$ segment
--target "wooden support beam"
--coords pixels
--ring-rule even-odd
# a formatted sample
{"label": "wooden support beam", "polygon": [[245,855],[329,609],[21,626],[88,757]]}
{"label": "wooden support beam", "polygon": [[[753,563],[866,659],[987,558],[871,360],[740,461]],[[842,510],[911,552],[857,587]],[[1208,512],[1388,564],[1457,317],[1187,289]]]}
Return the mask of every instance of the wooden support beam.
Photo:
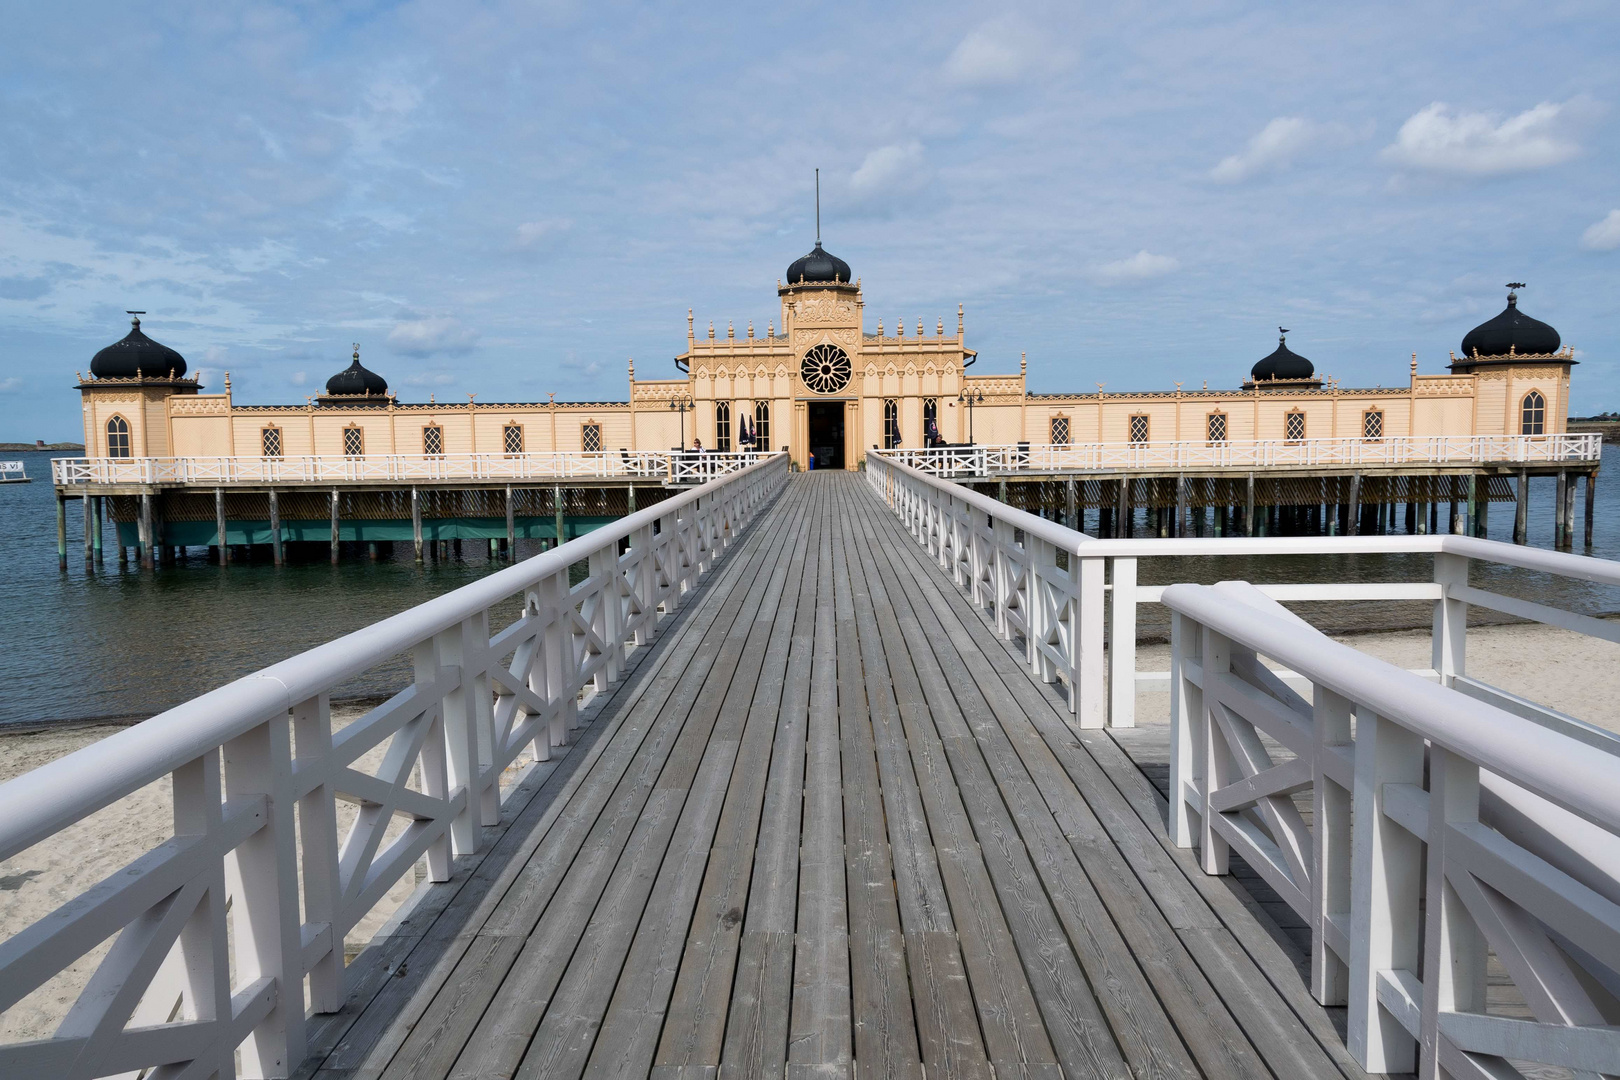
{"label": "wooden support beam", "polygon": [[1255,508],[1255,480],[1254,475],[1251,471],[1246,478],[1246,497],[1244,513],[1244,526],[1246,535],[1251,537],[1256,535]]}
{"label": "wooden support beam", "polygon": [[95,496],[93,504],[94,550],[96,563],[104,563],[104,547],[103,524],[104,496]]}
{"label": "wooden support beam", "polygon": [[1597,474],[1595,470],[1586,475],[1585,492],[1584,547],[1589,551],[1594,545],[1595,487]]}
{"label": "wooden support beam", "polygon": [[141,567],[148,569],[154,568],[156,563],[152,505],[150,493],[142,493],[140,504],[139,546],[138,550]]}
{"label": "wooden support beam", "polygon": [[1566,486],[1565,503],[1563,510],[1563,524],[1564,550],[1573,549],[1575,528],[1575,510],[1578,476],[1571,473]]}
{"label": "wooden support beam", "polygon": [[1065,509],[1064,523],[1067,527],[1076,531],[1083,531],[1078,518],[1077,480],[1073,477],[1069,477],[1066,482]]}
{"label": "wooden support beam", "polygon": [[1528,497],[1528,483],[1529,479],[1527,470],[1521,469],[1518,473],[1516,485],[1516,503],[1515,522],[1513,532],[1513,543],[1522,545],[1527,543]]}
{"label": "wooden support beam", "polygon": [[1118,537],[1129,537],[1131,530],[1130,477],[1122,476],[1119,482],[1117,510],[1114,523],[1114,534]]}
{"label": "wooden support beam", "polygon": [[93,544],[94,528],[92,521],[93,515],[93,509],[91,503],[91,496],[87,493],[81,497],[83,522],[83,540],[84,560],[87,566],[92,566],[94,562],[94,548]]}
{"label": "wooden support beam", "polygon": [[339,560],[339,492],[335,487],[331,492],[330,513],[330,560],[332,565],[336,565]]}
{"label": "wooden support beam", "polygon": [[1361,529],[1360,499],[1361,479],[1362,479],[1360,472],[1352,474],[1350,487],[1348,521],[1348,534],[1353,536],[1360,535]]}
{"label": "wooden support beam", "polygon": [[228,564],[229,558],[229,545],[227,541],[227,526],[224,505],[224,494],[222,488],[216,487],[214,492],[215,498],[216,531],[219,552],[218,557],[219,565],[224,566]]}
{"label": "wooden support beam", "polygon": [[1564,509],[1567,498],[1568,479],[1566,471],[1560,470],[1557,474],[1554,508],[1554,541],[1555,549],[1562,550],[1566,545],[1566,539],[1563,532],[1564,516]]}
{"label": "wooden support beam", "polygon": [[272,538],[272,544],[273,564],[278,567],[283,565],[284,555],[280,516],[277,491],[273,488],[268,491],[269,499],[270,526]]}
{"label": "wooden support beam", "polygon": [[1176,536],[1186,536],[1188,532],[1188,514],[1186,480],[1185,474],[1178,474],[1176,478],[1176,509],[1172,532]]}
{"label": "wooden support beam", "polygon": [[505,489],[506,548],[509,557],[515,555],[515,522],[513,492],[512,485],[507,485]]}
{"label": "wooden support beam", "polygon": [[59,570],[66,571],[67,567],[67,556],[65,496],[58,492],[56,499],[56,514],[59,566]]}
{"label": "wooden support beam", "polygon": [[415,562],[420,565],[423,561],[423,532],[420,493],[418,489],[414,487],[410,490]]}
{"label": "wooden support beam", "polygon": [[559,546],[565,542],[564,532],[565,528],[565,521],[563,501],[563,490],[561,485],[554,485],[554,514],[556,541],[555,545]]}

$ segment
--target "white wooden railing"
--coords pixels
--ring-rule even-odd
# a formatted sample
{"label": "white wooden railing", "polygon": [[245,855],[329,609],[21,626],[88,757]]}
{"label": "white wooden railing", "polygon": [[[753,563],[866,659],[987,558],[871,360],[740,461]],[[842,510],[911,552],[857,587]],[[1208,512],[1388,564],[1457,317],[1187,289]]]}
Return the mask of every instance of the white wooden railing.
{"label": "white wooden railing", "polygon": [[[1453,1077],[1590,1076],[1620,1074],[1620,841],[1620,742],[1598,747],[1494,707],[1333,642],[1247,583],[1173,585],[1163,595],[1174,616],[1169,831],[1178,847],[1196,847],[1205,873],[1224,874],[1235,851],[1303,918],[1311,930],[1311,989],[1323,1005],[1348,1005],[1348,1048],[1367,1070]],[[1494,953],[1533,1019],[1487,1014],[1486,964]],[[1290,670],[1307,682],[1303,695],[1285,683],[1267,662]]]}
{"label": "white wooden railing", "polygon": [[674,484],[702,483],[745,467],[763,456],[752,452],[634,451],[615,450],[595,452],[544,452],[502,454],[239,457],[52,458],[53,481],[59,485],[100,484],[160,484],[213,486],[351,482],[390,482],[397,483],[513,480],[616,479],[652,479]]}
{"label": "white wooden railing", "polygon": [[[540,761],[568,739],[583,701],[619,677],[629,649],[650,643],[657,625],[787,479],[788,456],[776,454],[434,600],[253,674],[0,786],[0,860],[9,860],[140,789],[172,779],[173,837],[0,944],[0,1013],[117,935],[51,1039],[0,1045],[0,1077],[97,1077],[162,1067],[162,1075],[286,1077],[305,1055],[306,975],[313,1013],[336,1011],[344,999],[344,937],[396,882],[424,857],[432,881],[448,880],[453,857],[474,851],[482,826],[499,822],[500,774],[526,751]],[[405,657],[415,675],[395,696],[339,729],[330,720],[330,692],[356,676]],[[359,807],[353,826],[340,836],[336,808],[340,800]],[[379,767],[365,772],[360,759],[387,743]],[[511,606],[520,612],[503,627],[490,623]],[[585,579],[570,585],[570,566],[587,564]]]}
{"label": "white wooden railing", "polygon": [[1012,507],[953,482],[927,474],[889,456],[868,455],[867,478],[912,534],[980,605],[994,610],[998,632],[1024,641],[1031,670],[1045,681],[1066,683],[1070,707],[1082,727],[1133,726],[1138,687],[1165,687],[1168,671],[1138,671],[1136,642],[1139,605],[1161,602],[1165,586],[1138,585],[1139,563],[1156,558],[1421,553],[1434,556],[1429,580],[1379,583],[1321,582],[1258,585],[1267,596],[1284,601],[1382,602],[1420,600],[1435,605],[1433,666],[1421,671],[1443,684],[1576,737],[1609,745],[1614,738],[1590,725],[1504,691],[1465,673],[1466,620],[1454,615],[1470,605],[1620,643],[1620,624],[1476,587],[1468,581],[1473,563],[1512,567],[1583,582],[1620,587],[1620,563],[1456,535],[1240,538],[1098,539]]}
{"label": "white wooden railing", "polygon": [[1194,441],[1116,443],[976,445],[880,451],[874,453],[941,477],[979,477],[1003,473],[1315,467],[1399,466],[1429,464],[1597,462],[1602,457],[1600,434],[1557,434],[1553,435],[1397,436],[1376,439],[1348,438],[1206,442]]}

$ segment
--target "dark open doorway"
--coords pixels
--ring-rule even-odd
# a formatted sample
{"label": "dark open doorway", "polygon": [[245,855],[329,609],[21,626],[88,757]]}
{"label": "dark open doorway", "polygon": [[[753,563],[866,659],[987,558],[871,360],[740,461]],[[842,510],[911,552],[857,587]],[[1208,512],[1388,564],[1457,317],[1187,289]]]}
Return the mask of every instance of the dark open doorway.
{"label": "dark open doorway", "polygon": [[814,468],[819,469],[841,469],[845,467],[844,452],[845,435],[844,430],[844,419],[845,407],[843,402],[813,402],[808,405],[808,430],[810,451],[814,456]]}

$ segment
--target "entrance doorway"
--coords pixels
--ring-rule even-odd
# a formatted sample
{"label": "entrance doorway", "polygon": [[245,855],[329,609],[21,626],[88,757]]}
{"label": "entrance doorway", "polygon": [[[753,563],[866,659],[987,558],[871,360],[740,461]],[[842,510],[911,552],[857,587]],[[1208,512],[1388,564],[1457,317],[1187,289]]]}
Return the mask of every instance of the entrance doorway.
{"label": "entrance doorway", "polygon": [[810,452],[814,455],[814,468],[819,469],[841,469],[845,468],[844,451],[845,438],[844,425],[845,406],[843,402],[813,402],[808,405],[808,431]]}

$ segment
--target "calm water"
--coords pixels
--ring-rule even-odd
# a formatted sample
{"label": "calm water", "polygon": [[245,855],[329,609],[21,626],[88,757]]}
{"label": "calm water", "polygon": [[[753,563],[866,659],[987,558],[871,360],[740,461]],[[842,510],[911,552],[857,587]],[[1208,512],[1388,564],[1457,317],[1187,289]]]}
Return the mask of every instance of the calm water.
{"label": "calm water", "polygon": [[[47,453],[0,454],[25,460],[34,484],[0,486],[0,722],[147,716],[281,659],[439,595],[498,568],[471,542],[463,559],[416,567],[408,545],[397,545],[393,559],[373,563],[361,557],[276,568],[267,562],[218,568],[199,549],[182,565],[141,572],[109,558],[105,567],[87,575],[82,562],[82,514],[76,500],[69,503],[69,571],[57,571],[54,511]],[[1254,581],[1423,580],[1431,573],[1426,556],[1155,560],[1143,563],[1142,583],[1247,578]],[[1489,587],[1593,613],[1620,612],[1620,594],[1588,585],[1540,580],[1537,575],[1488,573]],[[1300,607],[1301,613],[1329,630],[1427,624],[1427,605],[1343,604]],[[1598,485],[1595,555],[1620,559],[1620,447],[1605,447],[1606,470]],[[1537,546],[1552,546],[1552,481],[1533,484],[1530,541]],[[1495,536],[1511,534],[1511,504],[1496,504],[1491,515]],[[394,674],[385,671],[349,689],[358,695],[385,690]],[[1151,637],[1161,625],[1162,607],[1143,608],[1143,633]],[[520,556],[534,551],[520,542]]]}

